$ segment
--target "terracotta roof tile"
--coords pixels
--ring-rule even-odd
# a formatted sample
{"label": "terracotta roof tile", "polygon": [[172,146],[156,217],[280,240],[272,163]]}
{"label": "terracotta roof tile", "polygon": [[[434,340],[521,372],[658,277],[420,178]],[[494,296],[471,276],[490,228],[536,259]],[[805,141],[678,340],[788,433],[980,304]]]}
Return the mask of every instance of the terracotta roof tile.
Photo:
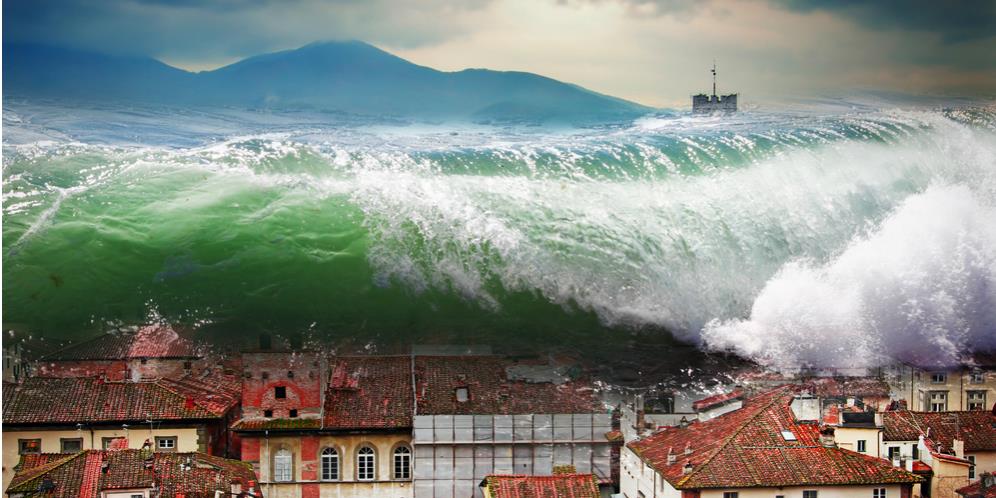
{"label": "terracotta roof tile", "polygon": [[64,424],[158,420],[206,419],[219,418],[219,415],[156,383],[106,382],[93,378],[42,378],[36,377],[27,379],[18,387],[10,404],[4,409],[3,420],[4,424]]}
{"label": "terracotta roof tile", "polygon": [[156,383],[160,386],[187,399],[191,400],[197,405],[218,416],[223,416],[230,410],[240,404],[242,391],[241,379],[233,375],[214,374],[210,375],[186,375],[177,379],[160,379]]}
{"label": "terracotta roof tile", "polygon": [[[43,479],[48,478],[57,486],[50,496],[54,498],[97,497],[102,490],[146,488],[155,485],[161,496],[174,496],[178,493],[184,493],[190,498],[213,497],[216,490],[231,491],[231,483],[240,483],[245,491],[250,480],[257,480],[249,464],[198,453],[153,453],[140,450],[87,450],[71,455],[25,455],[6,492],[36,492]],[[152,468],[146,468],[145,462],[147,457],[151,457]],[[189,461],[189,469],[180,467]]]}
{"label": "terracotta roof tile", "polygon": [[597,479],[593,474],[560,474],[548,476],[513,475],[490,475],[485,478],[485,483],[492,498],[596,498],[600,497]]}
{"label": "terracotta roof tile", "polygon": [[[835,447],[827,447],[820,444],[818,427],[814,424],[796,422],[790,407],[795,387],[782,387],[745,400],[744,407],[704,422],[695,423],[683,428],[669,428],[639,440],[630,442],[627,446],[678,489],[692,489],[734,487],[769,487],[773,486],[902,483],[919,482],[919,477],[892,466],[886,461]],[[786,440],[782,431],[790,431],[795,440]],[[668,463],[668,453],[674,453],[674,463]],[[684,473],[685,464],[690,464],[692,472]]]}
{"label": "terracotta roof tile", "polygon": [[915,441],[930,428],[930,439],[947,448],[952,448],[954,438],[964,441],[966,451],[981,451],[996,450],[996,417],[989,411],[927,412],[916,412],[905,410],[883,412],[884,432],[883,436],[885,441]]}
{"label": "terracotta roof tile", "polygon": [[323,425],[325,429],[403,429],[412,427],[413,397],[411,382],[411,358],[407,356],[339,356],[330,363],[330,380],[325,400]]}
{"label": "terracotta roof tile", "polygon": [[[427,415],[444,414],[550,414],[587,413],[603,411],[589,382],[569,381],[559,384],[552,382],[533,382],[509,379],[507,368],[511,365],[508,361],[496,356],[422,356],[415,359],[417,403],[418,413]],[[467,388],[468,399],[464,402],[457,399],[457,388]]]}
{"label": "terracotta roof tile", "polygon": [[988,478],[990,483],[992,479],[989,474],[982,474],[979,480],[956,490],[956,492],[966,498],[996,498],[996,484],[991,484],[987,487],[983,487],[983,484]]}
{"label": "terracotta roof tile", "polygon": [[62,349],[41,358],[42,361],[55,361],[116,360],[146,358],[192,358],[200,356],[192,342],[178,335],[174,329],[167,325],[154,324],[143,327],[136,331],[127,331],[108,333]]}

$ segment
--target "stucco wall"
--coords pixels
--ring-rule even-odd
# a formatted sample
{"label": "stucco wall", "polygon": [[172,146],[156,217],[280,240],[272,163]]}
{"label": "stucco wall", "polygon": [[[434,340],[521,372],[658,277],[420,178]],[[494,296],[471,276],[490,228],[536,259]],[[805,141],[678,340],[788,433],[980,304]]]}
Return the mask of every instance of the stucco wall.
{"label": "stucco wall", "polygon": [[834,439],[839,447],[845,449],[858,452],[858,440],[866,440],[866,450],[864,454],[875,457],[882,457],[888,454],[884,448],[881,440],[882,436],[882,432],[876,428],[854,428],[836,427],[834,433]]}
{"label": "stucco wall", "polygon": [[890,485],[865,485],[843,486],[809,486],[774,488],[759,488],[703,490],[700,498],[723,498],[723,493],[733,491],[740,493],[738,498],[771,498],[775,496],[783,496],[787,498],[802,498],[804,490],[818,490],[818,498],[872,498],[874,488],[886,488],[886,498],[901,498],[902,486],[895,484]]}
{"label": "stucco wall", "polygon": [[143,429],[137,427],[128,431],[121,429],[96,429],[91,432],[87,429],[81,430],[43,430],[21,431],[3,431],[3,480],[5,488],[14,474],[13,468],[17,465],[20,459],[18,439],[41,439],[41,453],[59,453],[61,449],[59,439],[66,438],[70,439],[83,438],[83,449],[101,449],[103,437],[127,437],[129,441],[129,447],[139,449],[147,438],[154,442],[156,436],[163,437],[177,436],[177,452],[191,452],[198,451],[198,437],[197,428],[172,428],[158,429],[150,431],[147,427]]}
{"label": "stucco wall", "polygon": [[[258,454],[258,459],[254,463],[264,496],[275,498],[346,497],[353,498],[370,497],[403,498],[412,496],[412,482],[408,480],[392,480],[393,451],[399,444],[411,445],[410,433],[385,434],[282,436],[260,437],[243,435],[243,458],[248,460]],[[272,456],[282,448],[292,451],[294,464],[293,473],[295,481],[290,483],[272,483]],[[376,450],[376,477],[374,481],[356,481],[356,452],[362,445],[370,445]],[[340,455],[340,482],[319,482],[320,472],[320,455],[323,448],[334,446]]]}
{"label": "stucco wall", "polygon": [[975,471],[976,478],[984,472],[996,472],[996,451],[979,451],[975,452],[966,452],[966,456],[970,455],[975,457],[976,464],[976,473]]}

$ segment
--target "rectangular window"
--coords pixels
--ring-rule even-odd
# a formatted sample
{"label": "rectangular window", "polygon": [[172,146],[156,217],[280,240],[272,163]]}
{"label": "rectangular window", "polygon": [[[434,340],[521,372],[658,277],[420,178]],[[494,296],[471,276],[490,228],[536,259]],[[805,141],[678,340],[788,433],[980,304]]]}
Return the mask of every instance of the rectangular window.
{"label": "rectangular window", "polygon": [[986,391],[980,391],[967,391],[967,404],[969,410],[987,410],[986,395]]}
{"label": "rectangular window", "polygon": [[276,399],[285,399],[286,397],[286,387],[284,386],[278,386],[274,387],[274,395]]}
{"label": "rectangular window", "polygon": [[861,453],[865,453],[867,450],[867,441],[865,440],[858,440],[857,443],[857,452]]}
{"label": "rectangular window", "polygon": [[293,478],[293,455],[288,449],[281,449],[275,454],[274,459],[273,480],[279,482],[290,482]]}
{"label": "rectangular window", "polygon": [[60,449],[61,453],[76,453],[82,450],[83,440],[82,438],[60,438]]}
{"label": "rectangular window", "polygon": [[41,444],[41,439],[18,439],[18,451],[20,455],[31,454],[37,454],[41,452],[40,446]]}
{"label": "rectangular window", "polygon": [[970,383],[975,384],[981,384],[985,382],[985,378],[986,374],[982,371],[975,371],[970,374]]}
{"label": "rectangular window", "polygon": [[724,492],[723,494],[723,498],[738,498],[738,492]]}
{"label": "rectangular window", "polygon": [[931,412],[938,412],[947,411],[947,391],[930,391],[930,402],[929,407]]}
{"label": "rectangular window", "polygon": [[915,444],[913,445],[912,454],[912,458],[916,460],[917,459],[919,459],[919,450],[918,446]]}
{"label": "rectangular window", "polygon": [[974,455],[970,455],[965,458],[971,463],[969,470],[968,477],[970,480],[975,479],[976,473],[976,465],[975,467],[976,458]]}
{"label": "rectangular window", "polygon": [[817,490],[804,490],[803,493],[803,498],[818,498],[818,494]]}
{"label": "rectangular window", "polygon": [[155,437],[155,442],[157,451],[170,452],[176,451],[177,443],[177,437],[173,436],[168,437]]}
{"label": "rectangular window", "polygon": [[873,491],[873,497],[871,498],[886,498],[886,489],[884,488],[874,488]]}
{"label": "rectangular window", "polygon": [[893,446],[888,448],[888,456],[890,461],[892,461],[900,459],[901,452],[901,448]]}
{"label": "rectangular window", "polygon": [[102,449],[109,449],[114,442],[115,441],[119,439],[124,439],[121,437],[103,437],[102,440]]}
{"label": "rectangular window", "polygon": [[931,384],[942,384],[946,383],[947,379],[947,374],[941,372],[931,373]]}

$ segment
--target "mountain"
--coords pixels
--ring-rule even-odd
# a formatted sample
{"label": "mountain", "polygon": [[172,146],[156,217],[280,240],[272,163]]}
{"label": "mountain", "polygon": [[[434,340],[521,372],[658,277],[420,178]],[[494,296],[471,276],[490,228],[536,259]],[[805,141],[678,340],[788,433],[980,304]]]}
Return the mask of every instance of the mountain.
{"label": "mountain", "polygon": [[235,106],[257,108],[310,108],[368,115],[471,119],[478,121],[600,121],[632,118],[650,110],[641,105],[589,91],[580,87],[531,73],[469,69],[450,73],[419,66],[361,41],[314,43],[297,49],[251,57],[216,70],[194,73],[178,69],[149,58],[110,56],[35,45],[3,44],[5,94],[22,97],[141,101],[178,104]]}

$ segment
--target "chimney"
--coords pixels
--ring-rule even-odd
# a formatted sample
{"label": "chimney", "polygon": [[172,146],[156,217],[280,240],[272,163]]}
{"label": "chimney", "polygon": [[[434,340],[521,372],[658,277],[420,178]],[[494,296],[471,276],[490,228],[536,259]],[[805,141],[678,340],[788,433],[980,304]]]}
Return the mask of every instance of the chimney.
{"label": "chimney", "polygon": [[953,441],[953,447],[954,455],[960,458],[964,458],[964,446],[965,442],[963,440],[955,439]]}
{"label": "chimney", "polygon": [[835,438],[835,429],[831,426],[827,425],[820,429],[820,442],[822,446],[827,447],[836,447]]}
{"label": "chimney", "polygon": [[980,479],[981,485],[981,491],[986,491],[995,486],[996,486],[996,474],[987,472],[982,474]]}
{"label": "chimney", "polygon": [[684,416],[683,415],[679,422],[679,427],[682,428],[687,428],[689,424],[689,423],[688,419]]}
{"label": "chimney", "polygon": [[636,395],[634,403],[636,420],[635,421],[635,428],[638,432],[642,432],[646,428],[645,411],[645,404],[643,395]]}
{"label": "chimney", "polygon": [[794,396],[790,406],[796,421],[800,422],[809,421],[814,422],[820,420],[820,406],[819,399],[806,392],[801,393],[801,394]]}
{"label": "chimney", "polygon": [[670,447],[667,456],[667,461],[668,465],[670,465],[676,463],[676,456],[673,451],[673,447]]}
{"label": "chimney", "polygon": [[693,467],[691,463],[689,462],[683,466],[683,475],[685,475],[689,474],[693,471]]}

